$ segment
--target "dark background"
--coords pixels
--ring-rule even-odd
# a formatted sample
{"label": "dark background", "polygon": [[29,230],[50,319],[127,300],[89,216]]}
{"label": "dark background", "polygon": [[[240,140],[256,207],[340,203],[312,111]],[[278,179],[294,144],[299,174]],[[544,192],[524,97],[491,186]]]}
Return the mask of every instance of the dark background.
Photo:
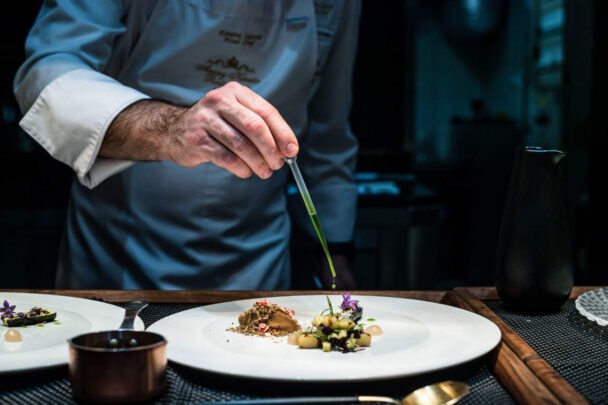
{"label": "dark background", "polygon": [[[606,255],[606,171],[603,154],[606,150],[608,71],[608,4],[599,0],[491,0],[472,2],[449,0],[417,1],[364,0],[354,81],[354,102],[350,121],[361,145],[357,175],[360,193],[353,265],[359,288],[450,288],[455,285],[493,285],[497,238],[516,147],[528,145],[562,149],[568,153],[563,182],[576,270],[576,284],[607,284]],[[2,179],[0,190],[0,263],[2,288],[52,286],[72,175],[71,170],[53,159],[17,126],[20,116],[12,91],[12,79],[23,58],[23,43],[42,1],[7,2],[0,30],[2,46],[0,69],[0,155]],[[296,230],[293,239],[294,257],[312,257],[316,245]],[[297,278],[295,288],[315,287],[311,277]]]}

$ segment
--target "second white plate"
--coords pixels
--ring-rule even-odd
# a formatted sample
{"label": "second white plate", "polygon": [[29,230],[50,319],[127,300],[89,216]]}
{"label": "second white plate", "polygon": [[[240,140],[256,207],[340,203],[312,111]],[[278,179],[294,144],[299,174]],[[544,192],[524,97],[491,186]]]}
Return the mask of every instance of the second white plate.
{"label": "second white plate", "polygon": [[[372,296],[357,296],[364,310],[363,322],[380,325],[386,334],[373,338],[371,347],[357,353],[323,352],[319,350],[305,350],[286,343],[286,338],[269,338],[241,335],[226,330],[238,325],[237,316],[251,308],[255,299],[216,304],[192,309],[165,317],[147,329],[162,334],[169,341],[167,357],[174,362],[206,371],[235,376],[280,381],[305,381],[314,382],[374,380],[410,376],[458,365],[486,354],[499,343],[501,335],[497,326],[479,315],[450,306],[417,300]],[[322,295],[271,297],[268,301],[295,311],[295,318],[300,322],[309,321],[327,307],[326,297]],[[331,299],[335,308],[339,307],[342,297],[333,295]],[[369,318],[373,318],[374,322],[365,322]]]}
{"label": "second white plate", "polygon": [[[35,306],[49,309],[57,312],[56,320],[41,326],[33,325],[26,327],[9,328],[5,326],[0,326],[0,374],[36,369],[60,365],[68,363],[68,347],[67,340],[82,333],[115,329],[121,325],[125,310],[114,305],[96,301],[65,296],[41,294],[0,292],[0,306],[6,300],[12,305],[16,305],[16,311],[25,312]],[[16,329],[22,336],[23,340],[19,342],[6,342],[4,338],[5,334],[9,329]],[[135,324],[135,329],[143,330],[143,322],[138,318]]]}

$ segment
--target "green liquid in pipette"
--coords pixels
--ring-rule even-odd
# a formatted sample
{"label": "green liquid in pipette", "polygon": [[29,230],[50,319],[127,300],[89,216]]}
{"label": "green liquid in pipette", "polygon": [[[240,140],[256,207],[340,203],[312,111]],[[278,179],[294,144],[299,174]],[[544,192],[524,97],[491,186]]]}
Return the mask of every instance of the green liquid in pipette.
{"label": "green liquid in pipette", "polygon": [[336,289],[335,281],[336,275],[331,257],[328,248],[324,234],[321,227],[320,221],[316,212],[314,213],[309,213],[313,225],[321,243],[329,264],[332,275],[332,289]]}
{"label": "green liquid in pipette", "polygon": [[325,237],[315,208],[307,189],[296,162],[295,158],[285,158],[285,160],[289,166],[294,176],[295,181],[308,213],[321,243],[329,264],[332,275],[332,289],[336,289],[335,281],[336,275]]}

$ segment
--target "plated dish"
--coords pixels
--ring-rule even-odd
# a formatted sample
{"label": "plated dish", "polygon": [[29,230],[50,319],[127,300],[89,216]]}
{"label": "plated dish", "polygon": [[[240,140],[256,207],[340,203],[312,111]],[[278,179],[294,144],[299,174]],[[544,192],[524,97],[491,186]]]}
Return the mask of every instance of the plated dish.
{"label": "plated dish", "polygon": [[[68,351],[67,340],[77,335],[88,332],[114,329],[120,326],[124,313],[124,309],[114,305],[91,300],[63,296],[27,293],[18,293],[0,292],[0,304],[5,307],[4,303],[6,299],[8,311],[13,312],[13,320],[22,319],[21,322],[9,322],[10,326],[6,326],[3,321],[0,327],[0,374],[36,369],[66,364],[68,360]],[[18,323],[31,323],[23,321],[29,312],[33,321],[37,317],[38,324],[21,325]],[[143,324],[139,318],[136,322],[136,329],[143,329]],[[24,314],[23,319],[18,313]]]}
{"label": "plated dish", "polygon": [[292,342],[288,339],[288,343],[297,344],[301,349],[322,348],[323,352],[331,352],[336,350],[346,354],[358,352],[371,345],[371,335],[363,329],[364,323],[360,322],[363,315],[363,308],[358,304],[358,300],[351,299],[350,294],[341,293],[343,299],[340,307],[335,310],[330,298],[326,295],[328,306],[320,314],[315,316],[311,327],[297,331],[293,337]]}
{"label": "plated dish", "polygon": [[[494,348],[500,341],[500,331],[493,323],[478,315],[450,306],[417,300],[370,296],[353,297],[364,307],[363,321],[370,319],[382,329],[385,334],[372,337],[371,345],[353,353],[345,354],[339,351],[305,350],[296,345],[287,344],[288,336],[260,336],[235,333],[229,329],[239,326],[238,318],[253,307],[258,299],[236,301],[200,307],[178,313],[162,319],[147,329],[160,334],[169,341],[168,358],[174,362],[202,370],[228,375],[266,380],[324,382],[337,381],[360,381],[402,377],[419,374],[457,365],[482,356]],[[267,298],[268,302],[295,312],[293,317],[305,330],[328,305],[326,295],[307,295]],[[339,308],[343,298],[339,295],[329,295],[334,308]]]}
{"label": "plated dish", "polygon": [[297,345],[300,349],[311,349],[322,348],[323,352],[339,351],[343,353],[351,353],[359,351],[371,345],[372,334],[378,336],[382,335],[382,329],[376,325],[364,329],[365,324],[361,321],[363,314],[363,308],[358,304],[358,300],[351,299],[350,293],[342,293],[342,303],[335,310],[330,298],[326,295],[327,307],[310,322],[304,323],[305,327],[301,326],[295,318],[295,311],[272,303],[265,299],[254,303],[252,308],[238,316],[238,327],[228,327],[227,331],[243,334],[248,336],[267,337],[278,337],[288,335],[287,344]]}

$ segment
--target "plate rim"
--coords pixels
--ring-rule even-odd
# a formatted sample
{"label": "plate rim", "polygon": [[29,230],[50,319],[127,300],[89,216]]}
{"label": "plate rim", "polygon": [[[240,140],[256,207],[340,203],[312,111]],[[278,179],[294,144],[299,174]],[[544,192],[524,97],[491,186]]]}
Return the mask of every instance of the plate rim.
{"label": "plate rim", "polygon": [[[397,379],[401,378],[412,377],[435,372],[446,369],[459,366],[477,360],[486,355],[496,348],[500,343],[502,339],[502,333],[497,325],[492,321],[474,312],[450,305],[441,303],[418,299],[373,295],[360,295],[360,297],[369,297],[393,300],[400,300],[413,301],[427,304],[450,308],[454,310],[461,311],[487,322],[488,327],[492,328],[497,334],[496,342],[487,350],[473,357],[458,361],[445,366],[439,366],[421,370],[416,372],[394,373],[369,377],[341,378],[337,377],[329,379],[327,378],[287,378],[267,376],[251,376],[250,374],[224,371],[219,371],[215,369],[202,366],[196,366],[176,360],[172,359],[170,355],[171,351],[167,351],[167,359],[172,362],[181,366],[222,376],[241,378],[246,378],[251,380],[298,383],[327,383],[366,382]],[[148,327],[148,330],[162,334],[162,332],[154,329],[164,320],[170,317],[192,311],[207,307],[232,303],[247,302],[262,300],[266,299],[269,301],[279,298],[322,296],[329,295],[327,294],[293,294],[293,295],[262,297],[226,301],[207,305],[202,305],[182,311],[176,313],[160,319],[156,321]],[[170,338],[166,337],[170,345],[171,343]],[[330,294],[331,295],[340,296],[339,294]]]}

